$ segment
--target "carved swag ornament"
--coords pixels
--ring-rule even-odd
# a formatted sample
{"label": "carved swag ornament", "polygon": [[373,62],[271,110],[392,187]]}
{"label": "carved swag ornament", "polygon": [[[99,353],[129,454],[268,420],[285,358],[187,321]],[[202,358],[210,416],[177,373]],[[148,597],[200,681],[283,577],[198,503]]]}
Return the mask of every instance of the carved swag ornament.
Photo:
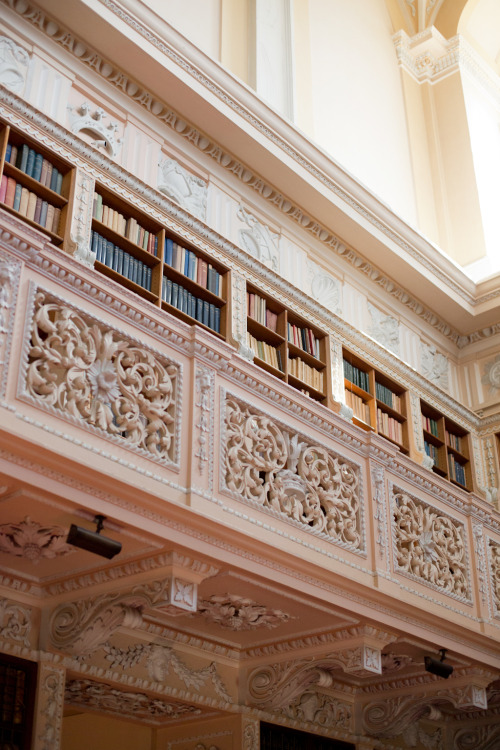
{"label": "carved swag ornament", "polygon": [[36,294],[26,379],[26,392],[36,401],[121,440],[159,459],[175,461],[175,427],[178,366],[84,314],[38,290]]}
{"label": "carved swag ornament", "polygon": [[466,550],[463,526],[442,512],[402,492],[394,492],[394,535],[397,571],[406,573],[423,582],[431,584],[455,596],[462,598],[469,598],[469,586],[467,576]]}
{"label": "carved swag ornament", "polygon": [[228,397],[226,401],[225,427],[225,482],[226,488],[251,503],[280,513],[312,530],[324,533],[330,537],[351,547],[361,549],[363,544],[359,492],[359,470],[344,459],[296,434],[292,434],[276,422],[233,397]]}

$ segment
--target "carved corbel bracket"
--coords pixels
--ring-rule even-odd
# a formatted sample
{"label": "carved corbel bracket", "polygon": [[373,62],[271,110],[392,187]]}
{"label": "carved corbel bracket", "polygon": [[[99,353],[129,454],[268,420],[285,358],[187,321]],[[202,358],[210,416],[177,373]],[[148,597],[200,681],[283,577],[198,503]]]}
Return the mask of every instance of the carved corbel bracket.
{"label": "carved corbel bracket", "polygon": [[347,630],[336,644],[336,655],[344,672],[359,676],[368,676],[382,673],[382,650],[396,640],[396,636],[370,626],[361,626]]}

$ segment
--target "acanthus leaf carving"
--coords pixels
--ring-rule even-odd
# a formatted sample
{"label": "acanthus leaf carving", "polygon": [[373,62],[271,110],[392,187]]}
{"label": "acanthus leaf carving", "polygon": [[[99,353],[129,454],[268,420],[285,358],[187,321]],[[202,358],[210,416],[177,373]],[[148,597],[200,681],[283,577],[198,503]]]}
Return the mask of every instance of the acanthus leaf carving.
{"label": "acanthus leaf carving", "polygon": [[27,516],[23,521],[16,523],[0,524],[0,551],[29,560],[35,565],[43,559],[51,559],[68,554],[74,551],[72,547],[66,543],[67,529],[55,526],[45,526],[33,521]]}
{"label": "acanthus leaf carving", "polygon": [[260,628],[272,629],[288,621],[291,617],[287,613],[258,604],[252,600],[235,595],[226,594],[221,596],[214,595],[205,600],[201,600],[198,605],[198,612],[208,621],[219,625],[224,628],[236,631],[253,630]]}

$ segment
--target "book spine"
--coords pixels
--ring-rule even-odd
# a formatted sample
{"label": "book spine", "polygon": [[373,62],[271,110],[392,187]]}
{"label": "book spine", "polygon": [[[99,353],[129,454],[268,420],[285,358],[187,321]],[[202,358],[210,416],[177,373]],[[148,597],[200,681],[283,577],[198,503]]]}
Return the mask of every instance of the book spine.
{"label": "book spine", "polygon": [[0,201],[1,203],[5,203],[7,188],[8,183],[8,179],[6,175],[3,175],[1,179],[0,186]]}

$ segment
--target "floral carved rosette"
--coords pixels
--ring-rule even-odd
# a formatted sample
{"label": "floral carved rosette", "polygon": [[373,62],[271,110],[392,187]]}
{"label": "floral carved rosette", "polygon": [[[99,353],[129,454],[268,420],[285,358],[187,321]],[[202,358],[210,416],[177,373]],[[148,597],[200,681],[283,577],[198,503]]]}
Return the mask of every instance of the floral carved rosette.
{"label": "floral carved rosette", "polygon": [[179,366],[126,338],[116,330],[111,329],[43,292],[39,290],[36,294],[26,375],[26,391],[35,401],[65,414],[145,452],[150,456],[171,462],[176,460],[176,403]]}
{"label": "floral carved rosette", "polygon": [[224,462],[225,488],[248,502],[278,512],[311,530],[323,533],[339,542],[358,549],[362,549],[363,541],[361,516],[359,468],[321,446],[313,444],[309,439],[292,433],[271,419],[236,399],[230,397],[226,399],[225,420],[225,447]]}
{"label": "floral carved rosette", "polygon": [[463,526],[441,511],[430,506],[403,492],[394,492],[394,536],[397,572],[405,572],[421,582],[430,584],[448,593],[460,598],[470,598],[467,571],[466,549]]}

